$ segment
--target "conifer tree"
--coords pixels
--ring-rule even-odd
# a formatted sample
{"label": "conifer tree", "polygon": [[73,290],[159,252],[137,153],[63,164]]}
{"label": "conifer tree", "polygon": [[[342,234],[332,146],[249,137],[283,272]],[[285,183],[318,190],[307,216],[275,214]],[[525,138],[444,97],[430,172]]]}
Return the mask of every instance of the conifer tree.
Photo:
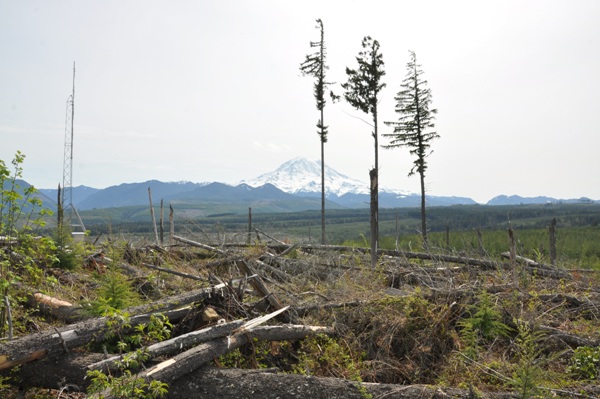
{"label": "conifer tree", "polygon": [[420,178],[421,200],[421,231],[424,247],[427,248],[426,196],[425,191],[425,175],[427,168],[426,158],[431,154],[430,142],[440,136],[431,129],[435,128],[434,120],[437,109],[430,108],[432,100],[431,92],[422,76],[421,65],[417,64],[415,52],[410,50],[410,60],[407,64],[407,74],[401,85],[401,89],[395,97],[396,103],[395,111],[399,116],[398,122],[385,122],[386,125],[395,127],[393,133],[387,133],[382,136],[391,138],[389,144],[382,146],[386,148],[407,147],[415,158],[409,176],[419,173]]}
{"label": "conifer tree", "polygon": [[[324,123],[325,91],[330,83],[326,81],[325,72],[328,68],[326,64],[326,49],[324,39],[324,27],[321,19],[316,19],[317,27],[320,31],[320,40],[316,42],[310,42],[310,47],[318,49],[313,53],[305,56],[305,61],[301,63],[300,68],[303,75],[314,77],[316,80],[314,84],[314,93],[317,108],[320,112],[320,118],[317,124],[317,132],[320,138],[321,148],[321,220],[322,227],[321,243],[326,244],[325,221],[325,176],[324,145],[327,141],[328,128]],[[339,98],[330,91],[331,101],[335,101]]]}
{"label": "conifer tree", "polygon": [[344,97],[353,107],[372,116],[373,120],[373,132],[375,155],[375,167],[370,171],[371,193],[370,213],[371,225],[371,265],[375,266],[377,259],[378,233],[378,139],[378,111],[379,93],[386,85],[380,81],[385,74],[383,58],[380,52],[380,46],[378,41],[367,36],[362,39],[362,50],[356,58],[358,65],[358,69],[345,68],[349,80],[341,86],[345,89]]}

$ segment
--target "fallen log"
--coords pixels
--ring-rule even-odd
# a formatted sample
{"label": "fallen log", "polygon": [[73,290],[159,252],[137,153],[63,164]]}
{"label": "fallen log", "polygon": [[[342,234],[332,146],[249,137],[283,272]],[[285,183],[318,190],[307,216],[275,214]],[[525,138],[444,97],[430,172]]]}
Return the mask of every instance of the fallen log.
{"label": "fallen log", "polygon": [[60,299],[38,292],[32,292],[28,298],[28,305],[33,308],[38,309],[43,314],[51,316],[65,323],[73,323],[84,319],[88,316],[82,307]]}
{"label": "fallen log", "polygon": [[190,245],[197,247],[217,253],[221,255],[225,255],[228,254],[224,251],[220,249],[204,244],[190,240],[177,236],[173,236],[173,240]]}
{"label": "fallen log", "polygon": [[[315,334],[330,334],[334,331],[328,327],[296,325],[285,325],[283,326],[269,326],[259,327],[226,337],[216,339],[199,345],[191,349],[181,353],[170,359],[164,361],[138,374],[138,378],[142,378],[147,382],[155,380],[171,384],[179,378],[195,370],[201,366],[211,361],[215,358],[234,350],[255,339],[270,341],[281,341],[302,339]],[[116,399],[110,392],[101,392],[91,396],[91,398]]]}
{"label": "fallen log", "polygon": [[292,325],[286,325],[284,326],[272,326],[258,327],[252,331],[218,339],[202,344],[175,357],[165,361],[153,367],[142,373],[142,377],[148,381],[153,380],[159,380],[170,384],[178,378],[213,360],[213,359],[236,349],[256,338],[261,340],[278,341],[303,339],[308,336],[320,333],[331,332],[327,327],[312,327]]}
{"label": "fallen log", "polygon": [[270,273],[275,276],[276,276],[279,281],[285,283],[291,283],[292,280],[290,276],[284,272],[260,260],[257,259],[253,261],[257,264],[257,265]]}
{"label": "fallen log", "polygon": [[289,246],[289,244],[287,244],[269,235],[262,231],[257,228],[254,228],[254,229],[257,234],[259,233],[265,236],[275,242],[281,246],[285,246],[286,250]]}
{"label": "fallen log", "polygon": [[[250,280],[249,281],[250,284],[264,299],[265,297],[269,304],[276,310],[283,309],[283,305],[277,296],[269,290],[260,277],[257,277]],[[256,274],[246,261],[242,259],[236,262],[236,264],[242,273],[244,273],[248,276]],[[282,315],[281,321],[289,322],[289,317]]]}
{"label": "fallen log", "polygon": [[206,281],[206,279],[201,277],[169,269],[149,264],[145,263],[141,263],[142,265],[143,266],[151,269],[156,270],[167,273],[186,278],[201,281]]}
{"label": "fallen log", "polygon": [[484,259],[472,258],[450,255],[437,254],[403,251],[394,251],[382,250],[377,252],[379,253],[391,256],[407,258],[408,259],[415,259],[436,261],[441,262],[463,264],[471,266],[478,266],[488,270],[495,270],[499,268],[498,262]]}
{"label": "fallen log", "polygon": [[[258,326],[275,317],[279,314],[287,310],[287,307],[275,312],[247,321],[242,319],[223,324],[219,324],[185,334],[148,346],[144,351],[150,360],[162,356],[171,356],[189,349],[203,342],[233,334],[238,334],[246,331],[250,331]],[[118,355],[90,365],[86,368],[90,370],[100,370],[104,372],[114,372],[118,370],[119,361],[126,355]]]}
{"label": "fallen log", "polygon": [[[528,271],[532,274],[540,275],[545,277],[570,279],[572,278],[571,274],[554,266],[548,265],[541,263],[535,261],[515,254],[515,259],[520,262],[528,266]],[[505,258],[510,258],[510,252],[504,252],[500,255]]]}
{"label": "fallen log", "polygon": [[[207,365],[184,376],[169,388],[168,399],[220,399],[243,398],[278,399],[299,399],[303,398],[320,399],[363,399],[367,397],[391,399],[441,398],[470,399],[476,397],[467,389],[460,389],[448,387],[438,387],[430,385],[407,385],[364,383],[360,384],[356,382],[338,378],[308,376],[296,374],[275,373],[263,370],[229,369],[218,368]],[[485,393],[485,398],[494,399],[505,399],[514,398],[514,394],[508,392],[502,393]]]}
{"label": "fallen log", "polygon": [[597,347],[600,343],[600,342],[596,340],[592,340],[572,334],[563,331],[553,327],[547,326],[540,326],[539,329],[544,332],[546,336],[546,340],[550,340],[555,342],[562,349],[572,349],[584,346]]}
{"label": "fallen log", "polygon": [[[162,356],[170,356],[179,353],[204,342],[229,335],[235,330],[243,326],[246,320],[236,320],[228,323],[220,324],[195,331],[148,346],[144,351],[150,360]],[[99,370],[105,373],[109,372],[113,373],[118,370],[119,362],[123,359],[123,355],[117,355],[88,365],[87,370]]]}
{"label": "fallen log", "polygon": [[[98,317],[49,331],[27,335],[5,343],[0,343],[0,370],[6,369],[48,356],[67,352],[73,348],[84,345],[90,342],[103,340],[108,330],[106,323],[108,319],[104,317]],[[129,322],[132,328],[148,320],[149,314],[163,312],[183,307],[191,303],[199,301],[211,295],[227,285],[225,283],[217,286],[196,290],[146,304],[127,309],[123,312],[134,315]]]}

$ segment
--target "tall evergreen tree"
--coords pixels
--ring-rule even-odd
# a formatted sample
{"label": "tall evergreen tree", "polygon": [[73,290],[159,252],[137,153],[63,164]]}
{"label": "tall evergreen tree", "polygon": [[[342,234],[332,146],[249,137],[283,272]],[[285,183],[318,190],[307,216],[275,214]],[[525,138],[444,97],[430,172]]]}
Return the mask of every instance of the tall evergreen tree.
{"label": "tall evergreen tree", "polygon": [[383,58],[380,52],[380,46],[378,41],[367,36],[362,39],[362,50],[356,58],[358,65],[358,69],[345,68],[348,81],[341,86],[345,89],[344,97],[353,107],[372,116],[373,120],[373,132],[375,155],[375,167],[370,171],[371,193],[371,202],[370,206],[371,214],[371,265],[375,266],[377,259],[378,233],[378,149],[378,111],[379,93],[386,85],[380,81],[385,74]]}
{"label": "tall evergreen tree", "polygon": [[431,154],[430,147],[430,142],[440,136],[431,129],[435,128],[434,120],[437,109],[429,108],[432,101],[431,92],[422,76],[421,65],[417,64],[415,52],[410,50],[410,60],[407,64],[407,74],[401,85],[401,89],[395,97],[396,103],[395,111],[399,116],[398,122],[385,122],[386,125],[395,127],[393,133],[387,133],[382,136],[391,138],[389,144],[382,146],[386,148],[409,147],[411,154],[415,156],[412,168],[408,175],[411,176],[418,172],[420,177],[421,199],[421,225],[423,244],[426,249],[428,244],[427,235],[425,177],[427,166],[426,158]]}
{"label": "tall evergreen tree", "polygon": [[[317,24],[316,28],[320,30],[320,40],[316,42],[310,42],[310,47],[318,49],[313,53],[305,56],[305,61],[300,64],[300,70],[304,76],[310,76],[315,78],[314,89],[314,93],[317,108],[320,112],[320,118],[317,124],[317,132],[320,138],[321,148],[321,221],[322,226],[321,239],[322,244],[326,244],[325,217],[325,176],[324,145],[327,141],[328,127],[324,124],[325,92],[330,83],[326,81],[325,72],[328,68],[326,64],[326,49],[324,39],[324,27],[321,19],[316,19]],[[330,92],[330,93],[333,102],[339,98]]]}

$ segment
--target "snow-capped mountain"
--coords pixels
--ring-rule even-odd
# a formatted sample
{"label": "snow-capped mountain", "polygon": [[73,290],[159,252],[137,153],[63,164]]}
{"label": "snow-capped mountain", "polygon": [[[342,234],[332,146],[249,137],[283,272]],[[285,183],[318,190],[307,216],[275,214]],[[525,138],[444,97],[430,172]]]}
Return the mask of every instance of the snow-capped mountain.
{"label": "snow-capped mountain", "polygon": [[[292,194],[321,193],[321,164],[320,160],[310,160],[302,157],[298,157],[284,163],[274,171],[263,174],[251,180],[245,180],[241,182],[253,187],[258,187],[268,183],[273,185],[283,191]],[[369,189],[368,184],[349,177],[338,172],[325,164],[325,182],[326,196],[341,196],[348,193],[357,194],[369,194]]]}
{"label": "snow-capped mountain", "polygon": [[[283,191],[292,194],[302,195],[321,194],[321,164],[320,160],[312,160],[301,157],[297,157],[284,163],[275,170],[261,175],[251,180],[244,180],[239,184],[246,184],[252,187],[258,187],[268,183],[273,185]],[[330,167],[326,163],[325,168],[325,188],[327,197],[340,197],[346,194],[369,195],[369,184],[367,183],[347,176]],[[415,194],[401,190],[383,187],[380,186],[380,192],[403,197]]]}

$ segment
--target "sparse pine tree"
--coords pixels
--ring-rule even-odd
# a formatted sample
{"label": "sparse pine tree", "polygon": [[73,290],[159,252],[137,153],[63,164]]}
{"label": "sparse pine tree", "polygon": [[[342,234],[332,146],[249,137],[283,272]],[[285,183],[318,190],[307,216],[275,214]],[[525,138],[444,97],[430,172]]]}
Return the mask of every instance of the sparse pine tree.
{"label": "sparse pine tree", "polygon": [[349,80],[341,86],[345,89],[344,97],[353,107],[372,116],[373,120],[373,132],[375,155],[375,167],[370,171],[371,191],[370,217],[371,221],[371,265],[375,266],[377,259],[378,233],[378,149],[378,110],[379,94],[386,85],[380,81],[385,74],[383,57],[380,51],[379,42],[368,36],[363,38],[362,45],[363,49],[356,58],[358,65],[358,69],[345,68]]}
{"label": "sparse pine tree", "polygon": [[[317,124],[317,132],[320,138],[321,146],[321,214],[322,232],[321,243],[326,244],[325,221],[325,196],[324,145],[327,141],[328,128],[324,122],[324,110],[326,102],[325,93],[327,86],[332,84],[326,81],[326,71],[328,68],[326,64],[326,49],[324,39],[324,27],[321,19],[316,19],[317,27],[320,31],[320,40],[316,42],[310,42],[310,48],[318,48],[315,52],[306,56],[305,61],[301,63],[300,68],[303,75],[314,77],[316,80],[314,84],[314,94],[316,101],[317,108],[320,112],[320,118]],[[338,97],[330,91],[332,101],[336,101]]]}
{"label": "sparse pine tree", "polygon": [[426,197],[425,192],[425,175],[427,168],[426,158],[431,154],[430,147],[430,142],[440,136],[432,130],[435,126],[434,119],[437,109],[430,108],[432,100],[431,92],[427,85],[427,81],[422,78],[423,72],[416,60],[415,51],[410,51],[410,60],[407,64],[407,74],[401,85],[401,89],[395,97],[396,103],[395,111],[399,116],[398,122],[385,122],[386,125],[395,127],[393,133],[387,133],[382,136],[391,138],[389,144],[382,146],[386,148],[408,147],[411,154],[415,156],[413,167],[408,176],[418,173],[420,177],[421,199],[421,225],[423,244],[427,249]]}

